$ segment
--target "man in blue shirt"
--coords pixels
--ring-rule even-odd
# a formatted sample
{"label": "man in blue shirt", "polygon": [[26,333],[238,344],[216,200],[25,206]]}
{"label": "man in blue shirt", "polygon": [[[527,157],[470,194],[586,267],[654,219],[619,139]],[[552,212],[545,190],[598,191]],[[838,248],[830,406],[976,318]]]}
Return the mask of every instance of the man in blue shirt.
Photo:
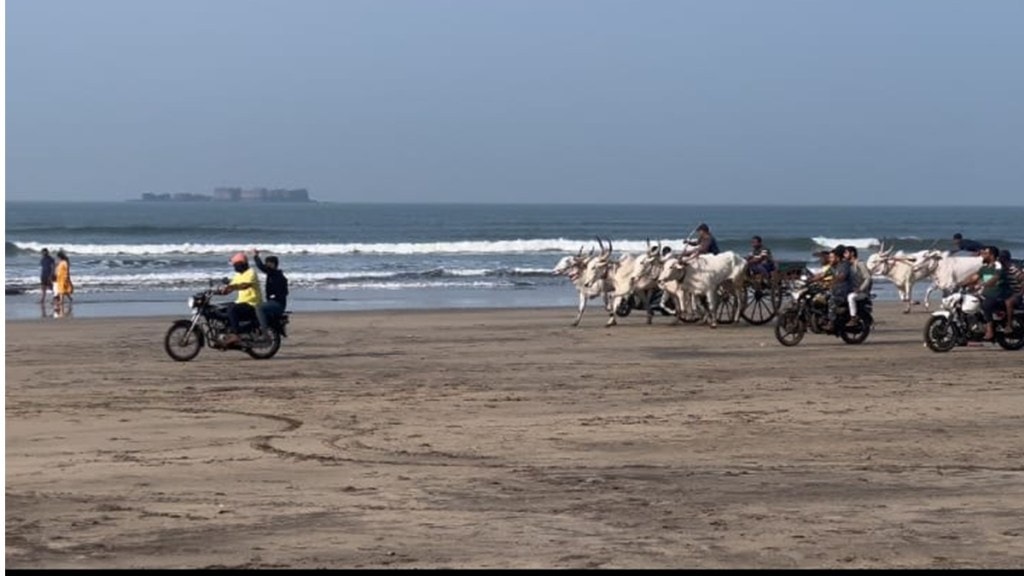
{"label": "man in blue shirt", "polygon": [[41,268],[40,278],[41,282],[41,304],[45,304],[47,291],[53,289],[53,283],[55,275],[55,260],[49,253],[48,248],[43,248],[41,252],[41,258],[40,262]]}

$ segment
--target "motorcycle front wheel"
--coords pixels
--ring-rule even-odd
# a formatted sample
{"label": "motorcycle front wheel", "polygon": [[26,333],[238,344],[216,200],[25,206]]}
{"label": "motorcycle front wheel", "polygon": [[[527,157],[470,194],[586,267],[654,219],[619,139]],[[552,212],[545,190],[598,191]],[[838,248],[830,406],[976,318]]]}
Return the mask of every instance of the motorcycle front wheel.
{"label": "motorcycle front wheel", "polygon": [[281,345],[281,337],[278,331],[269,327],[267,329],[269,335],[261,339],[254,336],[250,347],[245,350],[247,354],[256,359],[270,359],[277,353]]}
{"label": "motorcycle front wheel", "polygon": [[204,343],[203,334],[198,329],[190,331],[192,323],[187,320],[180,320],[173,323],[165,335],[164,344],[165,351],[173,360],[181,362],[192,360],[198,355]]}
{"label": "motorcycle front wheel", "polygon": [[797,345],[803,338],[807,329],[807,325],[796,310],[789,310],[778,316],[774,329],[775,335],[780,344],[789,347]]}
{"label": "motorcycle front wheel", "polygon": [[932,316],[927,323],[924,330],[924,338],[926,346],[931,350],[935,352],[947,352],[953,349],[956,345],[957,338],[956,337],[955,329],[949,319],[944,316]]}
{"label": "motorcycle front wheel", "polygon": [[1011,350],[1019,350],[1024,348],[1024,325],[1019,317],[1015,317],[1012,321],[1013,330],[1008,333],[1004,331],[996,334],[996,341],[1002,349]]}

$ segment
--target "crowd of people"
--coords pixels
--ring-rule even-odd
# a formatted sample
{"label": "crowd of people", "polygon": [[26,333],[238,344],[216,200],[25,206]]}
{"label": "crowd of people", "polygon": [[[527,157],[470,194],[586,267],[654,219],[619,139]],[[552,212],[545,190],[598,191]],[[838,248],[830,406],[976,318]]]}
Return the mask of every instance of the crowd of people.
{"label": "crowd of people", "polygon": [[[1006,329],[1011,330],[1014,310],[1024,307],[1024,270],[1013,260],[1010,251],[966,238],[960,232],[953,234],[953,254],[961,253],[982,257],[982,265],[978,272],[962,282],[962,287],[976,290],[982,298],[982,309],[986,323],[985,340],[994,340],[995,311],[1005,310]],[[857,247],[838,245],[834,249],[817,252],[822,268],[810,281],[824,284],[829,293],[829,318],[834,322],[837,306],[847,304],[849,311],[849,325],[855,325],[859,302],[869,298],[873,287],[872,275],[866,264],[859,259]],[[751,251],[746,257],[749,274],[769,277],[776,267],[771,250],[764,245],[761,236],[754,235],[751,240]],[[697,238],[685,240],[684,254],[693,257],[705,254],[718,254],[721,250],[707,223],[701,223],[696,227]]]}

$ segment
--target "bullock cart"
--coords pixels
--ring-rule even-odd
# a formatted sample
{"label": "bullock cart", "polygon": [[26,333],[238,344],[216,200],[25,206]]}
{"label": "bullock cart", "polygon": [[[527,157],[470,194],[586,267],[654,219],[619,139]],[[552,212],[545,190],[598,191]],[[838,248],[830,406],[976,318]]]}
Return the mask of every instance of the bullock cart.
{"label": "bullock cart", "polygon": [[748,274],[745,280],[744,301],[742,305],[741,317],[752,325],[762,325],[772,320],[776,315],[782,306],[783,300],[788,297],[794,287],[794,283],[807,271],[806,264],[802,262],[783,262],[776,262],[776,269],[768,276],[757,274]]}

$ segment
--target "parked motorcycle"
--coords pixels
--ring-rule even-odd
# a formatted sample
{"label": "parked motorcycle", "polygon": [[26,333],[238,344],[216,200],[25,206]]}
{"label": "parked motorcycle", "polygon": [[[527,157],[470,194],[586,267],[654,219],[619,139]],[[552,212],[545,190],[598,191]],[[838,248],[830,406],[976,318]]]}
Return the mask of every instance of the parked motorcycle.
{"label": "parked motorcycle", "polygon": [[[932,313],[924,329],[924,341],[928,348],[936,352],[947,352],[958,346],[965,346],[970,342],[984,342],[985,322],[981,308],[981,297],[962,289],[943,297],[941,308]],[[1005,311],[1001,310],[993,315],[995,327],[994,332],[995,341],[1001,347],[1008,350],[1019,350],[1024,348],[1024,310],[1017,309],[1014,313],[1010,332],[1005,329]]]}
{"label": "parked motorcycle", "polygon": [[[227,303],[212,304],[212,296],[218,292],[212,280],[208,289],[196,293],[188,298],[187,304],[192,313],[191,318],[174,321],[164,337],[164,348],[168,355],[176,361],[188,361],[194,359],[205,345],[218,350],[240,350],[257,359],[269,359],[277,353],[281,345],[281,338],[287,336],[286,328],[289,323],[289,312],[277,317],[268,318],[267,333],[259,334],[259,323],[254,319],[241,322],[239,328],[241,341],[226,347],[223,342],[228,333]],[[223,279],[220,284],[227,284],[227,279]]]}
{"label": "parked motorcycle", "polygon": [[873,322],[873,307],[871,298],[858,302],[855,324],[849,324],[850,317],[849,308],[845,302],[836,306],[836,316],[834,325],[829,321],[828,306],[829,293],[821,284],[808,284],[808,276],[804,275],[792,291],[792,303],[778,315],[774,331],[777,340],[784,346],[794,346],[800,343],[808,330],[815,333],[832,335],[841,338],[846,344],[859,344],[864,342],[872,330]]}

